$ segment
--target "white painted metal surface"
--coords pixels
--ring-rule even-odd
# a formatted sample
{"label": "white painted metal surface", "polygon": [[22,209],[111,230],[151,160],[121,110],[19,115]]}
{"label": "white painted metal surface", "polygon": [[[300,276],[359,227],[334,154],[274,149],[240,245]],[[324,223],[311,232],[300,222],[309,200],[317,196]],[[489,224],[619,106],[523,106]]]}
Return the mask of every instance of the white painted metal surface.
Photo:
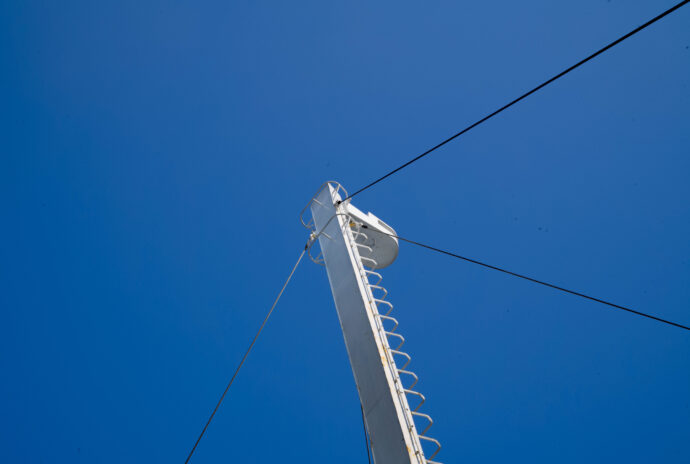
{"label": "white painted metal surface", "polygon": [[[398,255],[398,241],[380,232],[395,234],[394,230],[370,213],[366,214],[346,202],[340,204],[339,184],[330,182],[326,184],[310,203],[313,223],[304,224],[313,229],[313,239],[317,239],[321,250],[318,258],[325,264],[348,354],[364,411],[366,424],[370,437],[375,464],[422,464],[434,462],[425,458],[422,441],[435,447],[428,456],[431,460],[440,447],[438,441],[425,435],[432,422],[430,417],[416,411],[424,401],[424,396],[412,389],[418,376],[406,369],[411,357],[400,350],[405,339],[396,331],[399,322],[389,315],[394,307],[386,299],[387,291],[380,285],[381,275],[372,270],[388,266]],[[419,434],[413,418],[425,420],[424,430]],[[416,407],[411,409],[406,395],[414,395]],[[406,360],[402,368],[396,367],[395,358]],[[389,339],[396,344],[393,349],[389,344]]]}
{"label": "white painted metal surface", "polygon": [[366,232],[367,237],[366,241],[360,242],[367,247],[357,247],[361,257],[372,259],[371,264],[374,269],[381,269],[387,267],[397,258],[398,252],[398,239],[386,234],[391,234],[395,235],[395,231],[388,225],[370,212],[365,214],[349,202],[341,205],[350,217],[352,221],[366,225],[368,230]]}

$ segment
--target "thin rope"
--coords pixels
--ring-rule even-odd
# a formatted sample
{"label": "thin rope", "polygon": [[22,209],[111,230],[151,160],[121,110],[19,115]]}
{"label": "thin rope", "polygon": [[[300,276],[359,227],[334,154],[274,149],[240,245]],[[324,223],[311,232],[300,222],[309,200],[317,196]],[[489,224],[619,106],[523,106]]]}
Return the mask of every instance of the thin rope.
{"label": "thin rope", "polygon": [[[526,280],[564,292],[622,310],[641,316],[686,330],[690,330],[690,327],[673,322],[623,306],[597,298],[575,291],[520,274],[489,264],[428,245],[393,234],[387,233],[377,229],[377,232],[390,236],[414,245],[459,259]],[[362,225],[363,228],[369,228],[365,225]]]}
{"label": "thin rope", "polygon": [[601,54],[649,26],[688,3],[690,0],[684,0],[614,41],[592,54],[544,82],[490,114],[477,121],[469,126],[419,155],[356,191],[341,201],[343,201],[351,198],[366,190],[429,154],[479,125],[495,116],[534,93],[538,91],[551,83]]}
{"label": "thin rope", "polygon": [[185,464],[189,462],[199,443],[220,406],[229,389],[262,331],[293,275],[308,248],[305,246],[293,268],[270,309],[259,329],[245,353],[228,384],[216,405],[213,411],[185,461]]}

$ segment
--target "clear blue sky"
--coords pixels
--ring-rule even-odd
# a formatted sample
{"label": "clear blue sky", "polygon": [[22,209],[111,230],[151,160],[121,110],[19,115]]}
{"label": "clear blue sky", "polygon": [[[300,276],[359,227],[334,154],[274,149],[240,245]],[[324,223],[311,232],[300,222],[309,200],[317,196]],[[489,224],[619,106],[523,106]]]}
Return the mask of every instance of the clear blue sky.
{"label": "clear blue sky", "polygon": [[[0,285],[0,399],[0,448],[7,463],[60,463],[182,462],[308,236],[297,220],[299,211],[322,182],[332,178],[355,190],[672,5],[674,0],[500,1],[494,2],[229,2],[133,1],[111,2],[4,2],[0,8],[0,148]],[[688,6],[429,157],[356,198],[355,205],[378,215],[403,235],[690,325],[690,10]],[[687,463],[690,459],[690,333],[404,245],[397,260],[384,274],[438,437],[444,445],[441,462]],[[193,459],[193,463],[366,462],[358,400],[324,269],[306,260],[300,268]]]}

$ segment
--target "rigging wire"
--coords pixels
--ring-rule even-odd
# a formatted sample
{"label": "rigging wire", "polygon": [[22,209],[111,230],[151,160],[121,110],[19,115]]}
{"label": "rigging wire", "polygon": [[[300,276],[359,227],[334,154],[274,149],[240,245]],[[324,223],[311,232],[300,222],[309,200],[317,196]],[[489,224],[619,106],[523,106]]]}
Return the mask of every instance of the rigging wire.
{"label": "rigging wire", "polygon": [[592,54],[532,89],[493,112],[460,131],[419,155],[356,191],[341,201],[352,198],[422,158],[493,117],[565,75],[642,30],[688,3],[690,0],[684,0],[614,41]]}
{"label": "rigging wire", "polygon": [[185,461],[185,464],[189,462],[199,443],[206,431],[209,425],[220,406],[229,389],[249,354],[277,304],[294,273],[301,261],[307,249],[307,246],[305,246],[283,286],[278,294],[265,318],[262,323],[229,382],[199,436]]}
{"label": "rigging wire", "polygon": [[[690,330],[690,327],[686,326],[670,321],[648,314],[623,306],[578,292],[571,290],[533,278],[473,259],[412,240],[393,234],[387,233],[377,229],[376,231],[414,245],[439,253],[469,262],[475,264],[535,283],[557,290],[577,296],[606,305],[660,322],[686,330]],[[363,228],[368,228],[364,223]]]}
{"label": "rigging wire", "polygon": [[370,443],[369,438],[368,431],[366,426],[365,417],[362,404],[360,402],[361,411],[362,415],[362,419],[364,434],[366,450],[367,450],[368,463],[371,464],[371,460]]}

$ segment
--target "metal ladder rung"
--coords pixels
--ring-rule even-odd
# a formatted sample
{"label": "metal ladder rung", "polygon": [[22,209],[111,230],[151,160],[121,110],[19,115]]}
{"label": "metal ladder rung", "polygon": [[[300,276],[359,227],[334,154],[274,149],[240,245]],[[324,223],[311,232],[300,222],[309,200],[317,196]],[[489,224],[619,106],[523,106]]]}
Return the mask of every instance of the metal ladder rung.
{"label": "metal ladder rung", "polygon": [[412,411],[416,412],[424,403],[426,401],[425,396],[418,392],[409,389],[405,389],[403,390],[406,394],[418,396],[421,400],[419,403]]}
{"label": "metal ladder rung", "polygon": [[370,284],[369,286],[372,291],[372,295],[374,289],[380,291],[384,294],[378,298],[381,300],[385,300],[386,296],[387,298],[388,293],[387,289],[379,285],[375,284]]}
{"label": "metal ladder rung", "polygon": [[384,331],[384,332],[387,336],[391,336],[397,338],[401,340],[400,344],[395,348],[393,349],[395,350],[399,350],[399,348],[401,348],[405,342],[405,340],[403,336],[397,333],[390,332]]}
{"label": "metal ladder rung", "polygon": [[398,369],[398,374],[403,374],[411,376],[414,380],[414,381],[411,385],[406,388],[411,389],[417,384],[417,383],[419,379],[417,375],[413,372],[401,369]]}
{"label": "metal ladder rung", "polygon": [[432,419],[429,415],[415,411],[410,412],[414,416],[422,417],[422,418],[426,419],[429,423],[425,429],[424,430],[424,431],[419,434],[418,434],[420,438],[422,438],[433,424],[433,420]]}
{"label": "metal ladder rung", "polygon": [[[373,285],[378,285],[380,284],[383,279],[382,275],[380,273],[373,271],[365,269],[364,272],[366,273],[367,277],[367,283],[368,281],[368,276],[374,275],[372,276],[378,277],[379,280],[374,284]],[[370,283],[368,284],[371,285],[373,284]]]}
{"label": "metal ladder rung", "polygon": [[369,246],[362,244],[356,243],[355,241],[355,246],[366,249],[370,252],[369,253],[373,254],[373,248],[372,248]]}
{"label": "metal ladder rung", "polygon": [[[419,435],[420,440],[425,440],[434,443],[437,447],[437,448],[432,454],[429,458],[426,459],[428,464],[429,463],[434,463],[431,460],[441,450],[441,445],[439,441],[433,438],[428,437],[421,435]],[[439,464],[441,463],[436,463]]]}
{"label": "metal ladder rung", "polygon": [[391,321],[395,324],[394,325],[391,329],[387,330],[392,333],[399,326],[399,322],[394,318],[389,316],[378,314],[376,315],[381,319]]}
{"label": "metal ladder rung", "polygon": [[405,357],[407,359],[406,363],[402,366],[402,370],[403,368],[404,370],[411,361],[411,357],[407,353],[400,351],[391,349],[390,352],[393,354],[397,354],[397,355]]}
{"label": "metal ladder rung", "polygon": [[320,265],[324,265],[323,253],[320,251],[316,256],[312,257],[311,253],[309,253],[309,256],[313,262]]}
{"label": "metal ladder rung", "polygon": [[383,315],[387,316],[391,313],[394,307],[391,303],[387,301],[375,298],[373,299],[378,309],[378,305],[382,304],[388,306],[389,308],[387,312]]}
{"label": "metal ladder rung", "polygon": [[352,231],[353,237],[355,240],[355,244],[357,244],[357,240],[361,237],[363,237],[362,243],[368,239],[368,235],[364,233],[359,230],[354,230],[356,231]]}

